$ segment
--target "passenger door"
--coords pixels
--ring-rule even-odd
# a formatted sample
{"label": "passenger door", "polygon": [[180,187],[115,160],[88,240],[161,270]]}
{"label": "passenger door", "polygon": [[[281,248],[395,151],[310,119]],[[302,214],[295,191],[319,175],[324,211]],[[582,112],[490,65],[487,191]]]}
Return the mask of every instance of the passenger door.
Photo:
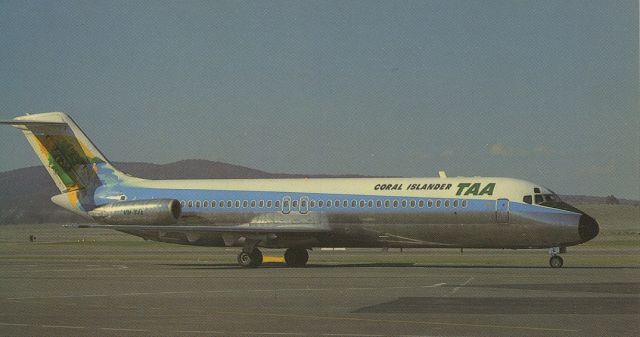
{"label": "passenger door", "polygon": [[496,222],[499,224],[508,224],[509,222],[509,200],[507,199],[498,199],[496,202]]}

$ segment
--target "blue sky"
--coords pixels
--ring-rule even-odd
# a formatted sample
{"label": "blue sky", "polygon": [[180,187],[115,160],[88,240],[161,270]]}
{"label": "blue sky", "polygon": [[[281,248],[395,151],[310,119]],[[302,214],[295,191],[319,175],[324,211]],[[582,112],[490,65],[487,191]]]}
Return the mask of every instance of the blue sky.
{"label": "blue sky", "polygon": [[[529,179],[564,194],[609,195],[640,199],[640,127],[637,1],[507,1],[185,1],[181,2],[139,1],[0,1],[0,119],[8,119],[26,112],[63,111],[70,113],[104,153],[113,161],[144,161],[162,163],[195,158],[228,162],[274,172],[419,176],[434,176],[440,168],[452,175],[508,176]],[[5,127],[0,134],[0,172],[39,163],[20,133]]]}

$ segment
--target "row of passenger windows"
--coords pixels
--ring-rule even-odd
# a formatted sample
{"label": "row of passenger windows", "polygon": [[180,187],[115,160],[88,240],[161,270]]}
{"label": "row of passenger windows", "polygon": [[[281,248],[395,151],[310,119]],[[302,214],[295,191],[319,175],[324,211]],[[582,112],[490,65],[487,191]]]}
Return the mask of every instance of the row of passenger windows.
{"label": "row of passenger windows", "polygon": [[[388,208],[409,207],[413,208],[417,207],[422,208],[426,207],[430,208],[434,207],[438,208],[442,207],[449,208],[467,207],[467,200],[436,200],[435,202],[432,200],[400,200],[379,200],[375,201],[371,200],[313,200],[309,201],[305,199],[297,200],[293,200],[283,199],[282,204],[283,208],[309,208],[350,208],[373,208],[375,204],[375,208]],[[202,201],[182,200],[180,202],[182,207],[209,208],[209,207],[216,208],[266,208],[279,208],[281,207],[281,200],[250,200],[234,200],[214,200],[210,201],[206,200]]]}

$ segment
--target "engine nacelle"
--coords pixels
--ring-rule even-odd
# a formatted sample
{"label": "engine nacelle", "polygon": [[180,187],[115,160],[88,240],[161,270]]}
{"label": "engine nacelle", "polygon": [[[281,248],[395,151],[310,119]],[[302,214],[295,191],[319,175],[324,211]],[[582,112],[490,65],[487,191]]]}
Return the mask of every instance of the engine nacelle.
{"label": "engine nacelle", "polygon": [[181,206],[178,200],[168,199],[152,199],[148,200],[120,201],[97,207],[93,210],[88,212],[91,217],[98,222],[110,225],[171,225],[176,223],[181,215]]}

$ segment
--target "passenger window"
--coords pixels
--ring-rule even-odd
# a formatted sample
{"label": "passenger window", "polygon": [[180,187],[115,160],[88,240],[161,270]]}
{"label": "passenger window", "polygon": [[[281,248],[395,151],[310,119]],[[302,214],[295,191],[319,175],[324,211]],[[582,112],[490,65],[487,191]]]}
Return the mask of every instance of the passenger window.
{"label": "passenger window", "polygon": [[198,208],[202,207],[201,206],[201,202],[200,201],[196,201],[195,203],[195,207]]}
{"label": "passenger window", "polygon": [[393,203],[393,207],[396,208],[397,208],[399,203],[398,200],[394,200]]}
{"label": "passenger window", "polygon": [[239,200],[236,200],[235,202],[235,206],[236,208],[240,208],[240,204],[241,204]]}
{"label": "passenger window", "polygon": [[226,203],[228,208],[231,208],[233,204],[233,202],[231,200],[228,200]]}
{"label": "passenger window", "polygon": [[180,203],[181,207],[184,208],[186,204],[187,203],[183,200],[181,200]]}
{"label": "passenger window", "polygon": [[298,206],[298,200],[294,200],[293,202],[292,200],[292,206],[293,208],[297,208]]}
{"label": "passenger window", "polygon": [[212,200],[211,203],[211,207],[214,208],[217,206],[217,202],[214,200]]}
{"label": "passenger window", "polygon": [[327,202],[327,207],[332,207],[332,202],[333,201],[329,200]]}
{"label": "passenger window", "polygon": [[385,200],[384,205],[385,203],[385,208],[389,208],[390,206],[390,200]]}
{"label": "passenger window", "polygon": [[204,202],[203,200],[203,206],[204,208],[208,208],[209,206],[209,202],[205,200]]}
{"label": "passenger window", "polygon": [[311,208],[315,208],[316,206],[316,202],[315,200],[311,200],[310,202],[310,206]]}
{"label": "passenger window", "polygon": [[450,201],[448,200],[447,199],[444,203],[444,207],[447,208],[449,208],[450,204]]}
{"label": "passenger window", "polygon": [[219,207],[222,208],[224,208],[224,201],[221,200],[219,203]]}
{"label": "passenger window", "polygon": [[256,207],[256,202],[257,201],[253,200],[251,202],[251,207],[254,208]]}
{"label": "passenger window", "polygon": [[420,200],[418,204],[418,205],[420,208],[424,208],[425,203],[424,200]]}
{"label": "passenger window", "polygon": [[407,201],[406,200],[402,200],[402,206],[403,208],[407,207]]}
{"label": "passenger window", "polygon": [[532,204],[532,197],[531,195],[527,195],[523,197],[523,202],[528,204]]}
{"label": "passenger window", "polygon": [[410,206],[413,208],[415,208],[416,204],[416,201],[415,200],[411,200],[410,202]]}
{"label": "passenger window", "polygon": [[376,202],[376,206],[377,208],[381,208],[382,206],[382,201],[378,200]]}
{"label": "passenger window", "polygon": [[536,204],[539,204],[543,202],[543,196],[538,194],[534,196],[535,200],[534,198]]}
{"label": "passenger window", "polygon": [[301,200],[300,203],[301,207],[303,208],[307,207],[307,201],[305,200]]}
{"label": "passenger window", "polygon": [[356,200],[352,200],[351,203],[351,207],[354,208],[358,205],[357,204]]}
{"label": "passenger window", "polygon": [[248,201],[246,200],[245,199],[242,203],[242,207],[245,208],[249,207],[248,206]]}
{"label": "passenger window", "polygon": [[359,207],[362,208],[366,207],[365,206],[365,201],[363,200],[362,199],[359,203]]}
{"label": "passenger window", "polygon": [[263,208],[264,206],[264,200],[260,200],[258,203],[258,207]]}
{"label": "passenger window", "polygon": [[454,200],[453,203],[453,207],[456,208],[458,207],[458,200]]}
{"label": "passenger window", "polygon": [[436,202],[436,208],[440,208],[441,206],[441,202],[442,201],[438,200]]}
{"label": "passenger window", "polygon": [[187,204],[189,208],[193,207],[193,201],[189,200]]}
{"label": "passenger window", "polygon": [[[324,202],[325,201],[321,200],[319,201],[318,202],[318,207],[322,207],[324,206]],[[330,201],[328,201],[327,204],[328,205]]]}
{"label": "passenger window", "polygon": [[433,202],[432,200],[428,200],[427,203],[428,208],[431,208],[433,206]]}
{"label": "passenger window", "polygon": [[272,208],[272,204],[273,204],[272,200],[268,200],[267,203],[267,208]]}
{"label": "passenger window", "polygon": [[368,202],[368,207],[371,208],[373,207],[373,202],[374,201],[370,200]]}
{"label": "passenger window", "polygon": [[[288,208],[289,206],[289,200],[284,200],[283,203],[283,207]],[[278,201],[276,201],[276,207],[280,206],[278,205]]]}
{"label": "passenger window", "polygon": [[462,201],[461,203],[463,208],[466,208],[467,206],[467,200],[462,200]]}
{"label": "passenger window", "polygon": [[[340,204],[339,200],[335,200],[333,206],[337,208],[341,207],[340,206]],[[331,206],[330,204],[329,206]]]}
{"label": "passenger window", "polygon": [[275,203],[275,208],[280,208],[280,200],[276,200]]}
{"label": "passenger window", "polygon": [[348,206],[348,201],[347,200],[343,200],[343,204],[342,202],[344,208],[347,208]]}

